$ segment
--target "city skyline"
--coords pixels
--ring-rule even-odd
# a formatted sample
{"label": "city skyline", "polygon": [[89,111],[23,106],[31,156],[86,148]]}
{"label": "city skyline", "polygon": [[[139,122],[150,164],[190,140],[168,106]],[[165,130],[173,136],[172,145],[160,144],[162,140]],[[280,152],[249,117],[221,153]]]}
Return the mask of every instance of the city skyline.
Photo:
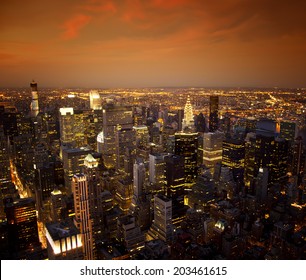
{"label": "city skyline", "polygon": [[3,4],[0,13],[1,36],[0,61],[1,72],[0,87],[26,87],[32,78],[44,87],[76,87],[97,88],[120,87],[243,87],[306,87],[303,75],[306,69],[305,56],[306,46],[305,27],[306,21],[303,15],[306,4],[292,0],[289,5],[286,1],[262,1],[224,0],[217,3],[209,1],[187,0],[115,1],[92,0],[84,1],[41,1],[30,0],[24,4],[17,1],[10,1]]}
{"label": "city skyline", "polygon": [[[57,260],[116,260],[171,259],[254,260],[305,259],[306,239],[306,191],[305,187],[306,141],[305,90],[250,90],[160,89],[143,89],[93,90],[89,91],[65,89],[60,90],[46,89],[40,91],[37,83],[31,81],[28,90],[4,89],[0,96],[0,259]],[[26,91],[31,91],[31,96],[20,98]]]}

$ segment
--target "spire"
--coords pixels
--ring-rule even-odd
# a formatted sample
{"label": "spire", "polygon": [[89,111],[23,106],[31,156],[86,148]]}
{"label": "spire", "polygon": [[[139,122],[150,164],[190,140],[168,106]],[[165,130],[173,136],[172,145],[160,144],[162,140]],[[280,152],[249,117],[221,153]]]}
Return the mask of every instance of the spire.
{"label": "spire", "polygon": [[193,109],[190,100],[190,96],[188,95],[184,110],[184,118],[182,122],[182,128],[183,130],[188,127],[191,128],[194,126],[194,120]]}

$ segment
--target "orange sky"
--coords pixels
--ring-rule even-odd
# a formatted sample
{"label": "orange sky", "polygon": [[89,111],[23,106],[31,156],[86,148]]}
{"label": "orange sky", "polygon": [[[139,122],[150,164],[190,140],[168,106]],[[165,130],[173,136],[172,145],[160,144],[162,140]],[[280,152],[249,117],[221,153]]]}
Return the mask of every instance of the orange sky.
{"label": "orange sky", "polygon": [[29,0],[25,1],[11,0],[0,4],[0,87],[9,86],[27,86],[32,79],[37,80],[40,87],[110,87],[181,86],[209,86],[306,87],[306,1],[295,0],[287,1],[277,0],[105,0]]}

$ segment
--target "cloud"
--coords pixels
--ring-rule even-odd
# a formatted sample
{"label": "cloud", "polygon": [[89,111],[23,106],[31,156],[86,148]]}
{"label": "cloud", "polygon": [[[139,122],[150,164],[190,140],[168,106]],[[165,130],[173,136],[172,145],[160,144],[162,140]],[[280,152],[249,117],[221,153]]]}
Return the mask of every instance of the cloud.
{"label": "cloud", "polygon": [[62,27],[63,27],[64,31],[62,34],[62,38],[68,40],[73,39],[79,36],[80,30],[89,23],[92,17],[88,15],[82,14],[77,14],[72,17],[65,22],[64,23]]}
{"label": "cloud", "polygon": [[184,6],[189,3],[194,1],[190,0],[166,0],[168,1],[160,0],[151,0],[151,5],[158,8],[163,9],[170,9],[178,7]]}
{"label": "cloud", "polygon": [[84,10],[96,13],[105,12],[116,13],[117,11],[117,7],[115,3],[111,1],[91,0],[86,4],[81,6],[81,9],[85,9]]}

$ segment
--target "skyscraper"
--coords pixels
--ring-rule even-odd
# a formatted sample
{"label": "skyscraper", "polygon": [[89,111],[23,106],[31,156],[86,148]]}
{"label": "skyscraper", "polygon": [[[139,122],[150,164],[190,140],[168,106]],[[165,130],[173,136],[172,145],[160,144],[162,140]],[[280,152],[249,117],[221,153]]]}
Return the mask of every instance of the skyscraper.
{"label": "skyscraper", "polygon": [[136,160],[133,167],[133,191],[136,202],[140,196],[141,197],[142,195],[146,180],[146,171],[145,166],[142,160]]}
{"label": "skyscraper", "polygon": [[296,139],[298,134],[298,130],[297,123],[292,121],[281,121],[280,124],[280,137],[292,142]]}
{"label": "skyscraper", "polygon": [[222,150],[222,166],[225,166],[230,168],[233,173],[234,179],[237,179],[242,176],[244,167],[245,155],[245,146],[243,141],[234,139],[227,139],[223,141]]}
{"label": "skyscraper", "polygon": [[14,254],[14,258],[19,258],[19,256],[25,254],[21,252],[23,252],[31,249],[40,245],[39,241],[36,212],[35,203],[34,199],[30,198],[24,198],[5,204],[5,210],[7,219],[8,227],[8,232],[10,252]]}
{"label": "skyscraper", "polygon": [[170,156],[165,157],[166,167],[166,195],[169,197],[173,197],[175,198],[184,194],[185,185],[184,158],[183,156],[173,155],[168,155]]}
{"label": "skyscraper", "polygon": [[150,229],[148,233],[148,238],[151,239],[160,239],[166,242],[172,239],[173,235],[172,212],[172,200],[163,195],[159,194],[157,194],[154,198],[154,220]]}
{"label": "skyscraper", "polygon": [[102,194],[103,190],[102,183],[100,179],[99,164],[98,160],[94,158],[90,153],[84,158],[84,164],[83,171],[87,178],[88,185],[90,214],[92,221],[94,239],[96,239],[102,235],[102,228],[101,226],[103,217],[102,198]]}
{"label": "skyscraper", "polygon": [[92,152],[90,149],[86,148],[75,148],[73,149],[64,149],[62,154],[63,162],[64,175],[65,185],[65,193],[69,195],[70,194],[72,189],[71,186],[71,181],[74,174],[77,174],[81,172],[84,165],[84,160],[87,155]]}
{"label": "skyscraper", "polygon": [[54,165],[50,163],[45,163],[44,165],[39,167],[35,169],[35,195],[38,213],[38,218],[40,221],[44,220],[44,216],[46,209],[48,209],[47,205],[49,202],[50,195],[53,190],[55,185],[54,177]]}
{"label": "skyscraper", "polygon": [[31,117],[36,117],[38,115],[39,111],[38,96],[37,84],[34,80],[30,83],[31,89],[32,99],[30,107],[31,111]]}
{"label": "skyscraper", "polygon": [[93,110],[97,110],[102,109],[101,100],[100,96],[97,90],[91,90],[89,94],[90,104],[90,108]]}
{"label": "skyscraper", "polygon": [[190,96],[188,96],[187,99],[184,109],[184,118],[182,122],[182,130],[183,130],[188,127],[188,128],[193,129],[194,127],[194,118],[192,106],[190,100]]}
{"label": "skyscraper", "polygon": [[212,175],[214,174],[216,163],[221,163],[222,159],[222,143],[224,138],[224,134],[222,132],[216,131],[217,132],[212,132],[204,133],[204,137],[203,142],[204,140],[203,147],[203,163],[206,167],[210,169]]}
{"label": "skyscraper", "polygon": [[211,95],[213,96],[210,96],[210,106],[209,123],[209,132],[215,132],[218,128],[218,112],[219,100],[219,96],[215,95]]}
{"label": "skyscraper", "polygon": [[73,145],[75,141],[74,136],[74,109],[72,108],[60,108],[59,110],[60,114],[59,118],[60,130],[60,135],[61,145],[69,145],[67,144]]}
{"label": "skyscraper", "polygon": [[52,222],[57,222],[62,220],[63,216],[64,205],[63,196],[62,192],[56,188],[51,192],[50,199],[50,215]]}
{"label": "skyscraper", "polygon": [[82,239],[84,258],[86,260],[94,260],[94,244],[92,224],[92,220],[90,214],[90,204],[89,195],[88,178],[83,174],[75,174],[72,179],[72,184],[74,197],[75,217],[75,226],[79,229]]}
{"label": "skyscraper", "polygon": [[170,155],[167,153],[155,153],[149,155],[149,181],[152,186],[152,190],[154,193],[161,192],[165,193],[166,185],[166,163],[165,158]]}
{"label": "skyscraper", "polygon": [[136,224],[142,229],[148,229],[150,226],[151,217],[150,212],[151,201],[147,197],[145,192],[146,178],[146,169],[144,163],[142,159],[136,159],[133,168],[133,196],[130,209],[130,213],[135,217]]}
{"label": "skyscraper", "polygon": [[116,151],[115,134],[116,130],[121,129],[128,129],[133,127],[133,113],[132,106],[121,106],[113,104],[107,104],[103,106],[103,130],[104,140],[102,144],[102,153],[106,167],[111,168],[116,168]]}
{"label": "skyscraper", "polygon": [[273,136],[266,136],[258,134],[257,135],[252,133],[247,137],[245,145],[245,164],[244,181],[247,188],[252,190],[254,182],[254,178],[258,176],[259,169],[266,167],[268,168],[269,176],[269,185],[277,183],[282,184],[286,177],[287,171],[288,149],[288,141],[280,138],[276,138]]}
{"label": "skyscraper", "polygon": [[135,131],[136,137],[136,146],[139,147],[146,147],[148,145],[149,141],[149,131],[147,126],[145,125],[136,125],[138,126],[133,126],[133,130]]}
{"label": "skyscraper", "polygon": [[118,171],[122,174],[123,174],[124,170],[124,162],[126,151],[127,148],[131,150],[135,150],[136,146],[135,131],[130,128],[126,129],[119,129],[115,131],[115,135],[116,153],[116,167]]}
{"label": "skyscraper", "polygon": [[178,132],[176,133],[175,134],[175,154],[184,157],[184,166],[185,180],[186,188],[190,188],[189,187],[188,185],[193,183],[196,181],[197,173],[197,159],[198,137],[198,133],[184,132]]}
{"label": "skyscraper", "polygon": [[2,127],[0,125],[0,220],[4,219],[5,216],[4,209],[3,199],[8,195],[10,194],[10,190],[12,187],[13,191],[15,188],[12,182],[11,175],[11,171],[9,153],[9,148],[7,138],[8,137],[4,136],[4,135]]}

